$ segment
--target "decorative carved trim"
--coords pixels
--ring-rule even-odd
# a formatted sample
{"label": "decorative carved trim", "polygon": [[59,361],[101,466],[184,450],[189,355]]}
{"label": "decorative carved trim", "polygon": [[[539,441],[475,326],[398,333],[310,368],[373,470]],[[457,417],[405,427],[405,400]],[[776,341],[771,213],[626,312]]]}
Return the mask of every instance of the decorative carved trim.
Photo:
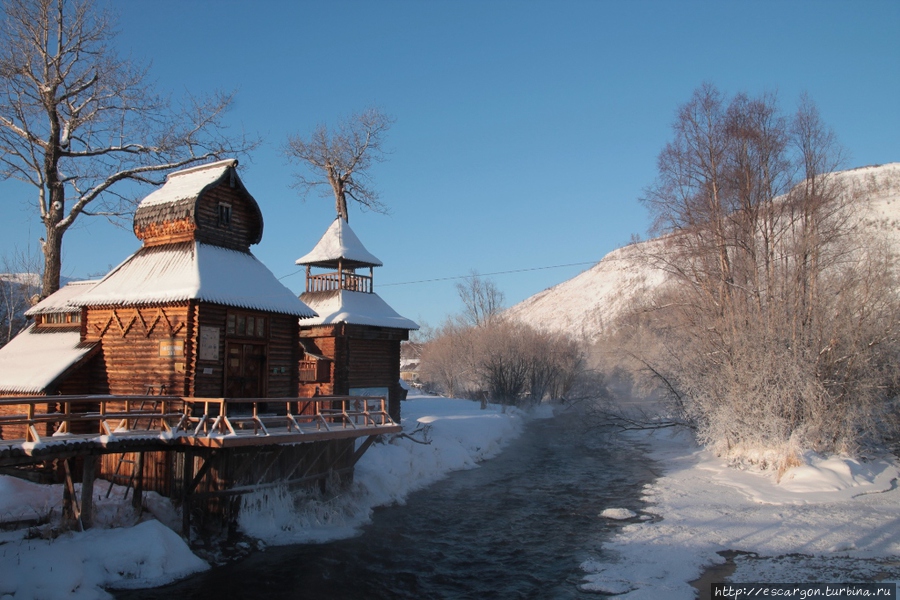
{"label": "decorative carved trim", "polygon": [[103,325],[94,322],[93,326],[101,339],[108,331],[114,322],[124,339],[134,327],[135,323],[139,323],[143,336],[149,338],[160,323],[164,323],[164,327],[168,330],[168,335],[173,336],[177,334],[187,326],[185,322],[174,322],[162,307],[157,307],[152,317],[148,314],[151,309],[143,309],[133,307],[126,309],[112,309],[112,313]]}
{"label": "decorative carved trim", "polygon": [[145,324],[145,337],[149,338],[157,324],[159,323],[162,317],[163,311],[158,308],[155,317],[150,324],[148,328]]}
{"label": "decorative carved trim", "polygon": [[110,316],[102,327],[95,324],[94,326],[98,332],[99,337],[102,338],[108,330],[111,325],[114,317]]}

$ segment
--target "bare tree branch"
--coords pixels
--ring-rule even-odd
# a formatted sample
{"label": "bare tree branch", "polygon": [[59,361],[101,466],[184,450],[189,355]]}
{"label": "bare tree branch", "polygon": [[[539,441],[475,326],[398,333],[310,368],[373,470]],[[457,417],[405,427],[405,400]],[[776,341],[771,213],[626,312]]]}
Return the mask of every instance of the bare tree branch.
{"label": "bare tree branch", "polygon": [[384,137],[394,120],[377,108],[369,108],[341,122],[333,131],[323,124],[318,125],[309,137],[290,135],[284,150],[290,161],[297,161],[304,170],[295,175],[295,186],[304,197],[313,188],[328,185],[334,196],[337,216],[349,221],[347,202],[348,198],[364,208],[383,213],[388,213],[387,206],[380,202],[378,194],[371,182],[370,171],[374,163],[383,161],[387,152],[384,146]]}
{"label": "bare tree branch", "polygon": [[209,159],[248,152],[259,142],[245,136],[227,137],[224,116],[234,96],[220,93],[204,98],[189,98],[179,106],[154,92],[147,79],[147,67],[118,57],[109,46],[115,35],[110,16],[98,10],[92,0],[2,0],[3,22],[0,31],[0,177],[21,180],[37,188],[38,212],[44,224],[44,266],[42,295],[47,296],[59,287],[63,235],[81,215],[125,216],[133,210],[137,187],[130,194],[113,191],[123,189],[124,182],[146,183],[150,173],[160,173]]}

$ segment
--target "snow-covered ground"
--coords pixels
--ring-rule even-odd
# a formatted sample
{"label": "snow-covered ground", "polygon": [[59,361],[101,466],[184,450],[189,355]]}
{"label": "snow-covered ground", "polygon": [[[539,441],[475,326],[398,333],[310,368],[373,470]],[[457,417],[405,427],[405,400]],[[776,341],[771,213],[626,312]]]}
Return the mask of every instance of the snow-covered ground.
{"label": "snow-covered ground", "polygon": [[[880,560],[897,562],[900,555],[900,491],[896,488],[900,468],[895,462],[872,460],[865,462],[807,455],[807,464],[786,473],[779,484],[772,475],[732,469],[683,437],[657,437],[638,440],[652,449],[653,458],[666,467],[663,475],[644,490],[651,507],[636,514],[637,507],[597,506],[597,518],[623,523],[619,533],[604,548],[603,556],[584,564],[583,589],[625,594],[624,598],[694,598],[695,590],[689,585],[707,566],[724,562],[718,551],[737,550],[768,556],[802,554],[774,561],[740,557],[733,581],[786,582],[879,579]],[[240,525],[244,532],[269,544],[321,541],[353,535],[369,518],[374,506],[404,502],[407,495],[456,470],[470,468],[500,452],[507,441],[518,435],[527,416],[517,410],[481,409],[471,401],[416,396],[413,392],[403,406],[404,430],[408,435],[370,448],[358,465],[353,487],[335,498],[301,501],[271,492],[247,498]],[[165,499],[147,493],[150,515],[136,525],[130,507],[118,500],[123,490],[115,488],[110,501],[105,499],[106,485],[97,485],[96,528],[84,533],[66,533],[50,540],[50,525],[0,533],[0,598],[108,598],[104,588],[154,587],[208,568],[169,527],[181,523]],[[0,521],[54,518],[60,513],[61,486],[40,486],[0,476]]]}
{"label": "snow-covered ground", "polygon": [[[618,595],[629,600],[666,598],[672,600],[695,598],[696,591],[688,582],[697,579],[707,567],[726,562],[719,552],[738,551],[736,570],[729,578],[734,583],[830,583],[898,580],[900,570],[900,492],[897,485],[900,468],[895,458],[873,458],[864,462],[843,457],[821,457],[809,452],[804,457],[806,464],[787,471],[778,482],[774,473],[729,468],[723,460],[696,446],[686,434],[669,435],[657,433],[648,440],[652,457],[664,465],[664,475],[644,488],[644,498],[651,506],[622,528],[612,542],[604,545],[604,559],[586,561],[582,566],[586,574],[582,589]],[[609,507],[600,507],[608,518],[616,518]]]}

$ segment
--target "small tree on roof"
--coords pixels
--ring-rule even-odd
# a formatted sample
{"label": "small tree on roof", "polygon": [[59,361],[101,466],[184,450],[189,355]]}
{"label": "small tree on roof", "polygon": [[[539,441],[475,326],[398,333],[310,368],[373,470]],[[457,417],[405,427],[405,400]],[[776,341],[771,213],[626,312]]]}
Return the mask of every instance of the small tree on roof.
{"label": "small tree on roof", "polygon": [[[319,124],[308,138],[290,134],[285,151],[289,160],[299,162],[305,170],[295,175],[295,185],[305,197],[312,188],[328,186],[334,194],[337,216],[349,222],[347,203],[348,198],[375,212],[387,213],[388,209],[380,200],[371,180],[370,170],[374,162],[381,162],[385,159],[384,136],[395,120],[374,106],[352,116],[339,123],[336,129],[329,130],[325,124]],[[321,195],[327,195],[327,187]]]}

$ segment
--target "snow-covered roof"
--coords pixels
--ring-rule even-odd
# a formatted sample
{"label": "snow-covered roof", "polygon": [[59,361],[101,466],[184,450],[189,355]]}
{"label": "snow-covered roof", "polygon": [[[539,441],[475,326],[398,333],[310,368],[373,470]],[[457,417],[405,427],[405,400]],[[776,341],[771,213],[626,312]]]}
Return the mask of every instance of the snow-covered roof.
{"label": "snow-covered roof", "polygon": [[342,259],[345,266],[352,268],[368,266],[382,266],[382,262],[367,250],[345,220],[337,217],[310,253],[296,260],[296,264],[335,268],[339,265],[337,260]]}
{"label": "snow-covered roof", "polygon": [[76,305],[96,306],[141,305],[196,300],[228,306],[286,314],[301,317],[312,317],[316,314],[286,287],[252,254],[197,242],[196,241],[142,248],[113,270],[90,290],[73,301]]}
{"label": "snow-covered roof", "polygon": [[198,201],[207,189],[214,187],[228,177],[232,188],[238,190],[247,201],[248,209],[256,216],[256,221],[248,232],[250,244],[256,244],[261,240],[263,229],[263,218],[258,204],[243,185],[235,171],[238,161],[234,159],[227,159],[170,173],[164,185],[147,196],[140,202],[134,216],[134,230],[142,240],[146,237],[146,229],[162,223],[169,223],[186,219],[193,219],[196,223]]}
{"label": "snow-covered roof", "polygon": [[25,312],[25,315],[31,317],[39,314],[60,313],[72,313],[80,311],[80,307],[71,303],[73,299],[92,289],[99,280],[72,281]]}
{"label": "snow-covered roof", "polygon": [[318,313],[317,317],[300,319],[300,326],[323,325],[342,323],[410,330],[418,330],[419,326],[414,322],[401,316],[376,294],[343,290],[321,292],[311,292],[301,295],[301,299]]}
{"label": "snow-covered roof", "polygon": [[81,360],[94,349],[97,343],[81,343],[80,331],[54,331],[37,333],[33,324],[0,349],[0,390],[6,393],[21,394],[38,394],[43,392],[71,367]]}
{"label": "snow-covered roof", "polygon": [[238,161],[234,159],[227,159],[174,172],[169,174],[164,185],[144,198],[139,205],[139,209],[145,207],[176,202],[187,199],[193,199],[207,187],[215,184],[226,174],[228,169],[237,166]]}

